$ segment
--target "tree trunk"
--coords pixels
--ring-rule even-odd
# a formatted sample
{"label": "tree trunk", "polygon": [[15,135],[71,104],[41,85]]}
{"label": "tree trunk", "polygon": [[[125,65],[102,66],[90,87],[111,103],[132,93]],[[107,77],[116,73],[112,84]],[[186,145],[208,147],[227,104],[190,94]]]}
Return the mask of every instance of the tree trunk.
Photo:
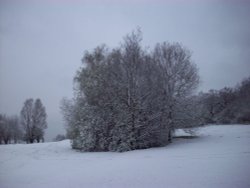
{"label": "tree trunk", "polygon": [[29,143],[33,143],[34,141],[34,139],[29,139]]}
{"label": "tree trunk", "polygon": [[7,146],[8,142],[8,139],[4,139],[4,142]]}
{"label": "tree trunk", "polygon": [[168,133],[168,142],[171,143],[172,141],[172,130],[170,129]]}

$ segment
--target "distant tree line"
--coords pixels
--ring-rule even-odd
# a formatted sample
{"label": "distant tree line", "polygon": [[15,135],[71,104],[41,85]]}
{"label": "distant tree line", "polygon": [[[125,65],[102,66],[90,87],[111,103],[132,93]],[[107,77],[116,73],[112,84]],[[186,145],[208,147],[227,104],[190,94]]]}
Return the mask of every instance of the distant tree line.
{"label": "distant tree line", "polygon": [[200,93],[198,97],[201,105],[202,117],[205,124],[217,123],[220,124],[233,124],[231,123],[250,124],[250,77],[245,79],[239,84],[236,87],[232,88],[227,87],[220,90],[211,90],[205,93]]}
{"label": "distant tree line", "polygon": [[125,151],[166,145],[171,142],[172,132],[177,128],[184,128],[197,126],[203,123],[197,113],[199,107],[197,98],[192,95],[194,90],[197,88],[199,81],[198,71],[195,64],[191,61],[191,54],[188,49],[177,43],[170,44],[166,42],[157,44],[152,51],[142,48],[141,44],[142,38],[142,33],[138,30],[125,37],[123,43],[118,47],[111,50],[104,45],[98,47],[92,52],[86,52],[82,60],[83,66],[79,69],[75,78],[75,97],[71,100],[63,100],[62,105],[62,109],[67,127],[67,135],[72,141],[72,148],[79,149],[85,151]]}
{"label": "distant tree line", "polygon": [[27,143],[39,142],[44,140],[44,131],[47,127],[47,120],[46,122],[47,115],[44,107],[40,99],[36,99],[34,103],[34,99],[27,99],[25,102],[20,114],[20,117],[16,116],[11,116],[11,117],[1,114],[0,115],[0,144],[5,144],[16,143],[19,141],[24,141]]}
{"label": "distant tree line", "polygon": [[67,137],[66,136],[62,134],[59,134],[52,140],[56,142],[59,141],[61,141],[67,139]]}

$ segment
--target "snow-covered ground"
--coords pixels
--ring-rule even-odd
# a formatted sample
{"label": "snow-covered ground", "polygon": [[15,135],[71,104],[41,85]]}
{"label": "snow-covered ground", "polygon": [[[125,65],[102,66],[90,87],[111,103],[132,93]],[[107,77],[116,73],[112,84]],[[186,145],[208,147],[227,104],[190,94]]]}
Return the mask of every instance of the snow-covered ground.
{"label": "snow-covered ground", "polygon": [[35,144],[29,145],[24,144],[0,146],[0,188],[89,188],[93,187],[100,188],[104,187],[109,188],[121,188],[125,187],[144,188],[167,188],[190,188],[250,188],[250,126],[246,125],[228,125],[226,126],[210,126],[202,128],[198,131],[199,137],[194,139],[175,139],[173,143],[165,147],[134,151],[122,153],[105,152],[87,153],[83,153],[72,150],[68,140],[60,142]]}

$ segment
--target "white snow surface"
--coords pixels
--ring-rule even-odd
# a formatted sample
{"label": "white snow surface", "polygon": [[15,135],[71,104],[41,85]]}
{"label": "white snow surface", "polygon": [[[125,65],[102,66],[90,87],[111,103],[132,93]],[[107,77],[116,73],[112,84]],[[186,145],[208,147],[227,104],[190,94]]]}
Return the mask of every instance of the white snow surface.
{"label": "white snow surface", "polygon": [[192,139],[177,138],[172,143],[165,147],[156,148],[119,153],[111,152],[79,152],[71,149],[69,140],[58,142],[32,144],[0,145],[0,188],[108,188],[209,188],[250,188],[250,125],[221,125],[219,126],[207,126],[199,129],[198,133],[199,137]]}

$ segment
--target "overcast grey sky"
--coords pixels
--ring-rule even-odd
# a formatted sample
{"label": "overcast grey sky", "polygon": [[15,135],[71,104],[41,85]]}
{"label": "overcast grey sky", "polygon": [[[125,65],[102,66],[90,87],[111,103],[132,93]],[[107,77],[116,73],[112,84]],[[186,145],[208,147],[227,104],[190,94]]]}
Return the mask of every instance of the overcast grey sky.
{"label": "overcast grey sky", "polygon": [[57,0],[50,1],[6,0],[0,0],[0,112],[9,115],[19,114],[24,102],[27,98],[40,98],[45,106],[48,116],[48,128],[45,139],[50,140],[59,133],[64,133],[63,123],[59,108],[62,97],[73,98],[73,78],[77,69],[81,66],[81,59],[85,50],[91,50],[98,45],[104,43],[111,47],[115,47],[122,41],[122,37],[139,26],[143,33],[144,40],[143,44],[152,48],[156,42],[168,41],[181,43],[193,52],[193,60],[197,64],[202,81],[199,90],[219,89],[228,86],[234,86],[244,78],[250,76],[250,1],[238,1],[192,0],[188,1],[138,0],[134,1],[130,0],[117,2],[110,0],[103,1]]}

